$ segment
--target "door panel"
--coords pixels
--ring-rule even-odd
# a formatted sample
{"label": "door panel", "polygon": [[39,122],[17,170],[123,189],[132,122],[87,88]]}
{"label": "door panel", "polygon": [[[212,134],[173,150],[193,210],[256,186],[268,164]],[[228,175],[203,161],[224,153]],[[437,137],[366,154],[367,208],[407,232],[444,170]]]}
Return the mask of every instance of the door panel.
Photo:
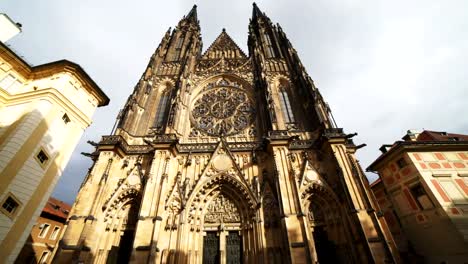
{"label": "door panel", "polygon": [[216,232],[207,232],[206,236],[204,237],[203,244],[203,264],[219,264],[220,262],[220,257],[219,252],[220,250],[219,245],[220,243],[219,236],[217,236]]}
{"label": "door panel", "polygon": [[226,238],[226,256],[227,260],[226,263],[229,264],[241,264],[242,262],[242,241],[240,235],[236,232],[229,232],[228,236]]}

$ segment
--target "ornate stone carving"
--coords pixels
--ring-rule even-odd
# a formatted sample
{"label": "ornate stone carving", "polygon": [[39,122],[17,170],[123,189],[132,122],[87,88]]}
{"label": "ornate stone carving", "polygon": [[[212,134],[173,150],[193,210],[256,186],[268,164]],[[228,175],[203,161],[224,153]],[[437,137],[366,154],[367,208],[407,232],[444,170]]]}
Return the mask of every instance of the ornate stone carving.
{"label": "ornate stone carving", "polygon": [[212,162],[212,165],[215,170],[219,172],[223,172],[229,170],[233,165],[231,159],[228,155],[224,154],[223,154],[214,158]]}
{"label": "ornate stone carving", "polygon": [[255,110],[251,101],[246,93],[242,90],[234,86],[223,86],[228,83],[222,83],[222,79],[218,84],[218,86],[210,89],[198,97],[195,102],[193,107],[192,114],[193,122],[195,127],[209,135],[215,136],[236,134],[242,131],[246,128],[253,122]]}
{"label": "ornate stone carving", "polygon": [[204,219],[205,223],[233,223],[240,222],[240,215],[236,206],[229,198],[220,193],[209,205]]}

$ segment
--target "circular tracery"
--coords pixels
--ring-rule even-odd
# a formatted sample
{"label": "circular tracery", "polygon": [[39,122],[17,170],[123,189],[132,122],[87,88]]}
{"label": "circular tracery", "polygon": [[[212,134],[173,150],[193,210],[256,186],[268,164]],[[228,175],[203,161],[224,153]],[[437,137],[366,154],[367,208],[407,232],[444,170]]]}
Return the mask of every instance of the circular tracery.
{"label": "circular tracery", "polygon": [[254,116],[254,109],[251,102],[246,93],[238,88],[226,86],[212,88],[197,98],[193,106],[192,115],[194,121],[194,125],[200,130],[205,132],[210,135],[220,136],[221,135],[232,135],[240,132],[252,123]]}

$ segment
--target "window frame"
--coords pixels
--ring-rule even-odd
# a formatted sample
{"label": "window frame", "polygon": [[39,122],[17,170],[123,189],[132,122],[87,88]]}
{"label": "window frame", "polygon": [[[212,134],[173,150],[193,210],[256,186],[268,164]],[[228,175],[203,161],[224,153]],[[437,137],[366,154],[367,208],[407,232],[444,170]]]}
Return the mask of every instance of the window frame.
{"label": "window frame", "polygon": [[38,264],[48,263],[47,262],[47,260],[49,256],[50,252],[48,250],[44,250],[46,251],[43,251],[38,261]]}
{"label": "window frame", "polygon": [[276,57],[275,50],[274,50],[272,41],[270,35],[266,32],[264,32],[264,36],[267,52],[268,58],[274,58]]}
{"label": "window frame", "polygon": [[13,74],[8,72],[9,73],[6,73],[0,81],[0,85],[1,84],[9,77],[11,77],[11,82],[7,84],[9,85],[3,86],[1,88],[9,92],[13,92],[12,91],[11,87],[16,88],[17,85],[23,85],[23,83],[17,76]]}
{"label": "window frame", "polygon": [[286,124],[295,124],[296,122],[294,115],[294,112],[291,105],[288,91],[287,91],[285,86],[280,85],[278,90],[279,94],[279,98],[281,111],[282,112],[285,123]]}
{"label": "window frame", "polygon": [[56,225],[55,225],[50,236],[49,235],[49,239],[54,240],[56,240],[58,236],[59,232],[60,234],[61,227]]}
{"label": "window frame", "polygon": [[[41,147],[36,153],[34,156],[34,157],[41,167],[44,168],[48,165],[51,159],[51,157],[49,153],[43,148]],[[38,157],[41,153],[41,152],[46,156],[46,160],[44,161],[43,161]]]}
{"label": "window frame", "polygon": [[[22,203],[10,192],[6,195],[5,196],[0,205],[0,211],[4,214],[11,219],[12,219],[18,214],[20,207],[21,209]],[[12,199],[17,205],[11,212],[6,209],[3,205],[7,202],[8,199]]]}
{"label": "window frame", "polygon": [[162,127],[166,117],[172,92],[172,88],[168,90],[164,91],[160,96],[158,101],[157,110],[153,120],[153,127],[155,128]]}
{"label": "window frame", "polygon": [[51,224],[46,223],[42,223],[39,227],[40,231],[38,235],[39,238],[46,238],[47,236],[47,234],[51,226]]}
{"label": "window frame", "polygon": [[174,55],[172,59],[172,61],[178,61],[180,59],[184,42],[185,42],[185,34],[182,34],[176,41],[174,49]]}
{"label": "window frame", "polygon": [[396,162],[397,166],[401,169],[405,167],[409,164],[405,158],[403,157],[399,158]]}
{"label": "window frame", "polygon": [[[418,182],[409,186],[408,187],[410,193],[416,203],[418,207],[421,211],[434,209],[435,207],[435,205],[434,200],[433,202],[430,196],[429,196],[424,187],[420,182]],[[422,196],[426,196],[426,197],[430,203],[431,207],[425,208],[419,199],[420,197],[424,197]],[[415,190],[418,188],[420,189],[418,190],[422,190],[422,194],[418,195],[418,192]]]}

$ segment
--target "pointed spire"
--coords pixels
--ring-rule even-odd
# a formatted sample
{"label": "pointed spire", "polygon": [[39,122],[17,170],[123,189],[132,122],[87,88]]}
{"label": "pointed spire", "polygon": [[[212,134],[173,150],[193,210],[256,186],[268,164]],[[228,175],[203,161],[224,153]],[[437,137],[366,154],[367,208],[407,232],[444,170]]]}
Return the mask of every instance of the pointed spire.
{"label": "pointed spire", "polygon": [[257,22],[261,20],[270,24],[271,24],[271,22],[268,16],[263,12],[262,12],[256,4],[254,1],[253,6],[252,17],[251,21],[254,22],[256,21]]}
{"label": "pointed spire", "polygon": [[256,16],[262,16],[263,14],[254,1],[253,4],[253,9],[252,18],[254,19],[258,17]]}
{"label": "pointed spire", "polygon": [[186,17],[186,19],[192,22],[198,23],[196,22],[198,22],[197,15],[197,5],[195,4],[190,11]]}

